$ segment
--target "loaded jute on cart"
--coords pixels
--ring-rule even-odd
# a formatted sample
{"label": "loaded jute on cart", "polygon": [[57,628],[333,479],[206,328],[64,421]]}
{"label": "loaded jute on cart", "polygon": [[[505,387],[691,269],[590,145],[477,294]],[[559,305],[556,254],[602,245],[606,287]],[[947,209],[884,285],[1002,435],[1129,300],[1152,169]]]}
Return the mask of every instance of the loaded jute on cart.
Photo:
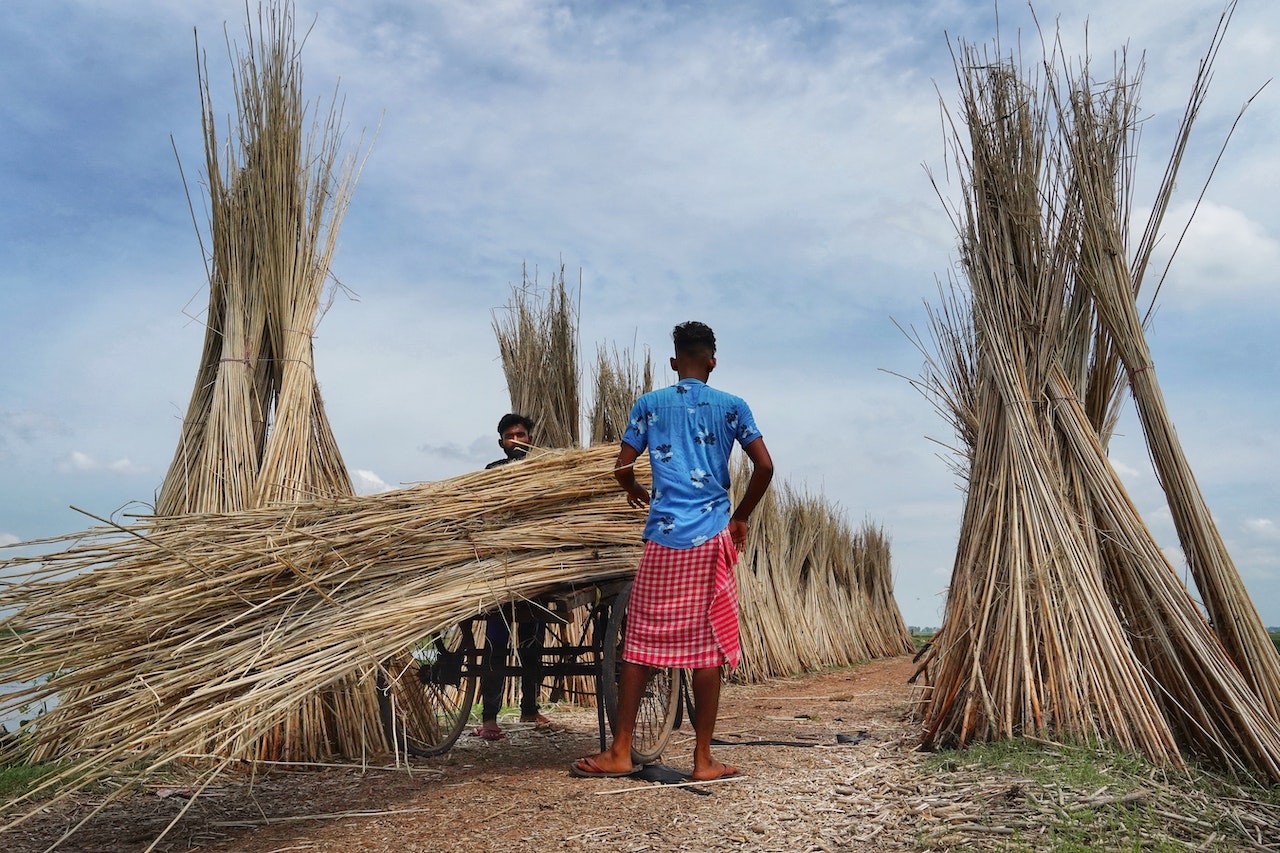
{"label": "loaded jute on cart", "polygon": [[[313,756],[383,753],[382,733],[349,704],[346,682],[372,686],[379,665],[472,615],[567,586],[626,576],[633,572],[642,517],[617,500],[610,447],[591,450],[539,452],[521,463],[521,490],[512,492],[510,471],[485,471],[383,494],[277,506],[228,514],[195,515],[77,533],[74,548],[41,556],[30,579],[7,587],[0,601],[18,611],[5,621],[3,649],[10,678],[32,683],[20,698],[24,704],[58,696],[58,702],[32,725],[33,760],[82,754],[89,763],[120,757],[147,763],[192,754],[246,758],[261,753],[259,740],[288,720]],[[315,699],[318,717],[298,717],[298,708]]]}
{"label": "loaded jute on cart", "polygon": [[[634,572],[645,517],[620,495],[612,468],[627,409],[652,378],[601,347],[591,424],[595,447],[580,449],[576,327],[562,272],[542,308],[526,286],[517,291],[509,326],[495,322],[513,409],[531,413],[546,429],[517,472],[507,466],[365,497],[355,496],[321,401],[312,358],[312,336],[339,224],[358,170],[354,158],[341,156],[336,111],[307,133],[291,8],[261,7],[236,72],[239,135],[219,140],[203,60],[201,82],[210,204],[209,297],[204,350],[176,452],[151,516],[136,516],[46,540],[22,543],[21,555],[0,561],[0,659],[16,691],[5,695],[3,709],[31,712],[6,747],[6,761],[58,762],[34,790],[8,805],[3,831],[62,797],[115,773],[138,779],[181,763],[199,775],[195,796],[226,770],[274,761],[368,760],[394,752],[431,753],[457,733],[465,681],[439,670],[457,649],[458,625],[488,612],[546,597],[614,589]],[[887,538],[873,526],[855,535],[840,513],[815,497],[785,488],[756,510],[757,525],[738,568],[744,624],[742,678],[759,678],[908,651],[911,645],[893,596]],[[593,649],[613,651],[607,637],[590,636]],[[102,809],[129,790],[122,786],[104,798]]]}

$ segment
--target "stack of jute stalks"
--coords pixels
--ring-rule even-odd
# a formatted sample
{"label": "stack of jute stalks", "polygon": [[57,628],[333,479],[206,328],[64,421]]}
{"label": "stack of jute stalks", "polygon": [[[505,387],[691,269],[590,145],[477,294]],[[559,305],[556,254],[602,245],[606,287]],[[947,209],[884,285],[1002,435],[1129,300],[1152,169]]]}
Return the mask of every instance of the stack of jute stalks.
{"label": "stack of jute stalks", "polygon": [[[926,744],[952,745],[1024,734],[1047,738],[1104,739],[1174,766],[1194,754],[1220,765],[1280,779],[1280,728],[1276,716],[1280,663],[1213,524],[1159,394],[1136,301],[1190,129],[1205,93],[1211,62],[1226,32],[1227,10],[1204,62],[1149,224],[1131,255],[1126,240],[1138,122],[1136,100],[1140,77],[1120,62],[1115,80],[1096,84],[1085,61],[1075,75],[1057,51],[1035,75],[967,46],[956,59],[963,101],[963,129],[956,130],[953,149],[966,177],[963,209],[956,214],[968,291],[953,288],[950,304],[932,314],[937,352],[923,381],[964,442],[967,500],[943,627],[921,663],[928,690],[921,706]],[[1107,444],[1126,388],[1134,392],[1144,430],[1211,624],[1167,561],[1107,457]]]}
{"label": "stack of jute stalks", "polygon": [[[826,501],[784,485],[775,486],[753,513],[746,548],[735,569],[739,588],[742,661],[735,678],[750,682],[911,652],[913,646],[894,599],[888,540],[882,530],[868,523],[855,533],[845,518]],[[749,474],[742,458],[733,481],[738,489],[744,488]]]}
{"label": "stack of jute stalks", "polygon": [[611,351],[602,345],[597,348],[597,357],[593,401],[590,414],[590,428],[591,444],[611,443],[616,446],[626,431],[630,410],[636,399],[654,388],[652,360],[646,355],[642,366],[637,363],[637,354],[629,349],[619,350],[615,347]]}
{"label": "stack of jute stalks", "polygon": [[494,315],[493,324],[513,412],[530,417],[535,421],[538,445],[550,447],[575,447],[580,445],[580,374],[578,362],[578,332],[577,311],[569,296],[565,281],[565,267],[561,264],[558,277],[553,275],[550,288],[544,291],[539,288],[536,273],[531,281],[526,267],[522,268],[522,286],[514,289],[504,313]]}
{"label": "stack of jute stalks", "polygon": [[[237,99],[236,134],[228,140],[220,139],[207,66],[199,63],[210,236],[207,259],[209,296],[204,349],[178,446],[156,499],[156,515],[180,521],[185,514],[236,511],[275,503],[352,495],[352,486],[325,412],[314,368],[312,337],[342,217],[355,180],[355,159],[341,154],[341,117],[335,106],[318,114],[308,131],[299,48],[294,39],[292,6],[286,3],[258,8],[256,30],[251,17],[246,28],[248,44],[232,74]],[[334,749],[354,757],[339,741],[317,753],[317,736],[292,720],[261,742],[263,758],[313,758]],[[378,718],[372,695],[351,685],[352,695],[338,700],[363,711],[371,725]],[[302,713],[305,718],[321,717],[321,703]]]}
{"label": "stack of jute stalks", "polygon": [[351,495],[352,487],[327,419],[314,372],[312,336],[341,221],[355,181],[356,165],[352,155],[342,156],[341,115],[333,108],[308,131],[299,50],[294,38],[291,6],[260,8],[256,33],[250,20],[247,35],[249,44],[232,76],[238,99],[237,134],[230,142],[219,139],[208,73],[202,63],[200,80],[211,245],[207,255],[209,298],[204,349],[177,450],[156,501],[157,516],[245,509],[277,501]]}
{"label": "stack of jute stalks", "polygon": [[161,519],[124,529],[100,528],[64,537],[65,551],[0,562],[0,577],[33,572],[28,580],[6,583],[0,594],[0,656],[6,666],[5,681],[24,683],[20,692],[4,697],[6,710],[57,698],[57,703],[18,738],[31,759],[62,758],[66,769],[48,783],[85,782],[126,763],[152,770],[191,755],[215,757],[211,772],[235,760],[257,757],[259,741],[290,719],[316,741],[333,738],[358,755],[385,752],[384,737],[338,701],[322,704],[309,719],[297,716],[307,697],[328,696],[342,683],[369,685],[377,664],[434,632],[498,605],[634,572],[644,514],[620,501],[612,471],[613,447],[538,453],[519,464],[374,496],[302,503],[230,513],[185,516],[180,525]]}

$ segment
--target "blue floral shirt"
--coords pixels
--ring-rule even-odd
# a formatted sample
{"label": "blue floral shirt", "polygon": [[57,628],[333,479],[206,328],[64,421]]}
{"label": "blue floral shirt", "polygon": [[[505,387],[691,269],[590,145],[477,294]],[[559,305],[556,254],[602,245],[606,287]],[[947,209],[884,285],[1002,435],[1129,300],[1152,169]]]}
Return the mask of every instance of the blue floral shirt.
{"label": "blue floral shirt", "polygon": [[648,449],[652,473],[651,503],[643,538],[673,549],[688,549],[703,544],[727,527],[731,511],[729,493],[729,460],[735,439],[743,448],[761,436],[748,405],[743,399],[711,387],[695,379],[684,379],[675,385],[645,394],[633,406],[623,441],[641,453]]}

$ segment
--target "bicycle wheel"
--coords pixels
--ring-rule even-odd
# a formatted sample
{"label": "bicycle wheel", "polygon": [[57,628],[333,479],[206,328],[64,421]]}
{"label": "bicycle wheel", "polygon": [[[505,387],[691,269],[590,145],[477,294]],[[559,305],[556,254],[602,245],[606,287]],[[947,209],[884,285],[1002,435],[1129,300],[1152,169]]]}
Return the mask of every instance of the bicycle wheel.
{"label": "bicycle wheel", "polygon": [[[673,729],[678,712],[682,671],[675,669],[660,669],[655,671],[646,686],[640,703],[632,744],[632,760],[637,764],[651,764],[661,756]],[[631,589],[629,583],[618,595],[611,607],[602,644],[602,674],[598,686],[598,700],[604,704],[611,731],[616,734],[617,722],[618,688],[617,681],[622,661],[622,648],[625,629],[626,611]]]}
{"label": "bicycle wheel", "polygon": [[450,749],[468,723],[477,688],[477,678],[469,673],[475,660],[475,642],[470,621],[429,638],[387,661],[380,667],[377,678],[377,696],[381,721],[387,740],[399,753],[422,757],[437,755]]}

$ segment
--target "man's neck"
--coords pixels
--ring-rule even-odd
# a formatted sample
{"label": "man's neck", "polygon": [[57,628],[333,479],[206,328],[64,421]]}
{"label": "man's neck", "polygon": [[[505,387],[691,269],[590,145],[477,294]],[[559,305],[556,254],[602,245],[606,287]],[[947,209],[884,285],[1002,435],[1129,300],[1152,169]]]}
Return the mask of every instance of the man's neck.
{"label": "man's neck", "polygon": [[714,357],[686,353],[672,358],[670,363],[680,380],[694,379],[706,384],[715,365]]}

